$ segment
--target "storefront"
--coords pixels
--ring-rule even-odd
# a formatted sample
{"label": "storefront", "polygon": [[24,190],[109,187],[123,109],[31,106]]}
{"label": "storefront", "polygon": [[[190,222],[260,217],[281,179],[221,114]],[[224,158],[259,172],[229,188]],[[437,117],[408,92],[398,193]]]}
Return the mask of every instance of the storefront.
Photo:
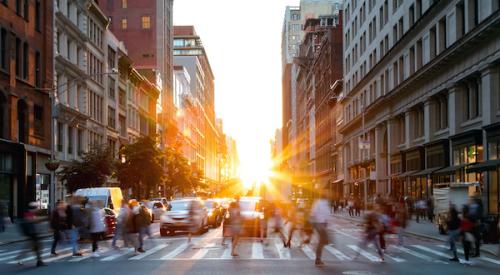
{"label": "storefront", "polygon": [[405,195],[410,196],[414,198],[421,198],[426,196],[427,192],[427,181],[425,176],[419,175],[416,174],[422,170],[423,170],[424,164],[424,147],[416,147],[406,151],[402,153],[404,154],[405,172],[401,176],[405,183]]}
{"label": "storefront", "polygon": [[6,141],[0,141],[0,201],[5,214],[12,218],[21,217],[29,198],[30,197],[24,196],[29,194],[27,183],[26,170],[26,152],[23,145]]}
{"label": "storefront", "polygon": [[404,191],[404,178],[400,177],[402,173],[402,157],[401,153],[399,153],[391,155],[390,172],[391,170],[390,181],[390,193],[391,197],[395,198],[399,198],[404,196],[405,192]]}
{"label": "storefront", "polygon": [[480,182],[481,191],[484,190],[482,173],[466,169],[471,165],[482,162],[484,154],[482,140],[482,130],[473,130],[455,136],[450,138],[452,143],[452,164],[454,168],[453,179],[454,182]]}

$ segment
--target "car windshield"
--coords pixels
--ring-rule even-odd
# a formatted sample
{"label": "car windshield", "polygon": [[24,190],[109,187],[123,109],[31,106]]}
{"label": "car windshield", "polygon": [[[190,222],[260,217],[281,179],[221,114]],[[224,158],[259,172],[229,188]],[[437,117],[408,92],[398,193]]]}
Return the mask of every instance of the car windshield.
{"label": "car windshield", "polygon": [[146,207],[151,209],[152,207],[153,209],[153,202],[151,201],[146,201],[148,202],[144,202],[144,206],[146,206]]}
{"label": "car windshield", "polygon": [[[101,208],[105,207],[108,200],[108,196],[88,196],[89,201],[93,201],[97,202],[97,206],[99,206]],[[91,205],[89,204],[87,204],[87,207]]]}
{"label": "car windshield", "polygon": [[189,207],[190,201],[174,201],[172,202],[171,203],[171,211],[185,211],[189,210]]}
{"label": "car windshield", "polygon": [[256,207],[257,201],[251,200],[241,200],[239,203],[241,212],[242,211],[255,211],[256,209]]}

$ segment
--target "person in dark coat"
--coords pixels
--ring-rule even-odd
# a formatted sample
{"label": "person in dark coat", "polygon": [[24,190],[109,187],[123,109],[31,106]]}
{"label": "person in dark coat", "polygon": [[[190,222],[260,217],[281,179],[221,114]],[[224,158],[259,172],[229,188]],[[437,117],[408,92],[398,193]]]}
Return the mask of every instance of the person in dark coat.
{"label": "person in dark coat", "polygon": [[450,261],[454,261],[458,262],[459,260],[457,253],[457,250],[455,242],[457,241],[460,235],[460,227],[461,221],[458,215],[458,211],[454,205],[450,206],[449,214],[449,218],[447,222],[448,234],[448,241],[450,245],[450,250],[451,250],[453,254],[453,258],[450,259]]}
{"label": "person in dark coat", "polygon": [[50,223],[54,233],[53,241],[51,249],[51,254],[55,256],[57,255],[56,251],[56,247],[58,243],[60,243],[65,234],[68,229],[70,229],[68,221],[68,216],[66,210],[66,204],[62,201],[58,201],[55,208],[52,213]]}

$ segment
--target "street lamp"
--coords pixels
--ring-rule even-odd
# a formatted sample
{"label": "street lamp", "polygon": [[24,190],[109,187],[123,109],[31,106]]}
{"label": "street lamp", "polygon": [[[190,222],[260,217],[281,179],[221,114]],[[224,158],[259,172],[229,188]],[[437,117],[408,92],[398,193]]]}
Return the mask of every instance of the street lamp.
{"label": "street lamp", "polygon": [[118,74],[118,69],[112,68],[110,72],[106,72],[97,74],[91,74],[73,78],[55,87],[46,89],[41,89],[50,92],[51,105],[51,152],[50,161],[46,164],[46,168],[51,172],[51,179],[49,187],[49,201],[50,209],[54,209],[55,205],[55,187],[56,183],[55,176],[55,171],[60,167],[60,162],[56,160],[56,152],[55,148],[56,144],[56,139],[55,126],[57,122],[57,108],[60,103],[56,103],[56,94],[61,87],[67,86],[63,92],[68,91],[69,87],[69,81],[81,80],[85,80],[94,76],[107,75],[114,75]]}
{"label": "street lamp", "polygon": [[[364,102],[361,102],[362,122],[362,140],[360,144],[358,144],[359,148],[362,150],[367,150],[370,148],[370,144],[368,143],[366,139],[365,122],[365,106]],[[363,190],[364,196],[364,204],[365,212],[367,209],[367,189],[368,179],[369,175],[366,175],[364,182],[364,186]],[[342,94],[343,95],[332,96],[328,99],[331,101],[335,100],[339,101],[345,98],[354,99],[358,99],[356,98],[351,96],[347,96]],[[334,90],[343,80],[341,78],[340,80],[336,80],[335,83],[330,86],[330,90]],[[364,169],[368,170],[368,166]],[[363,101],[366,100],[365,98]]]}

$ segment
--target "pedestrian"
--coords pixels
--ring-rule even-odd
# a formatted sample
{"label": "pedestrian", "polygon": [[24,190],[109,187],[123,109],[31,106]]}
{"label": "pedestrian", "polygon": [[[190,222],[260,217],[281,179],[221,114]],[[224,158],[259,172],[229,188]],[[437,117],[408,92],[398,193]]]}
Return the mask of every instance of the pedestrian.
{"label": "pedestrian", "polygon": [[260,238],[260,242],[265,243],[264,240],[267,236],[267,231],[268,227],[269,219],[270,214],[268,210],[269,209],[269,205],[267,201],[263,201],[262,208],[261,208],[263,215],[259,220],[259,224],[260,228],[259,227]]}
{"label": "pedestrian", "polygon": [[239,197],[237,197],[236,200],[231,203],[229,209],[229,213],[231,221],[230,226],[231,234],[232,238],[231,249],[231,256],[235,257],[239,256],[236,251],[237,251],[237,247],[239,240],[239,236],[241,229],[241,217],[239,201]]}
{"label": "pedestrian", "polygon": [[479,196],[476,196],[470,199],[469,206],[469,220],[473,223],[474,227],[472,232],[475,240],[474,245],[474,250],[471,257],[480,257],[480,250],[483,228],[484,224],[483,223],[483,211],[484,211],[482,202]]}
{"label": "pedestrian", "polygon": [[463,217],[460,224],[460,229],[462,237],[462,243],[464,251],[464,255],[465,259],[462,263],[466,265],[470,265],[473,263],[469,260],[469,256],[471,255],[471,248],[475,241],[474,234],[473,236],[474,225],[472,221],[470,220],[469,215],[469,209],[468,205],[464,205],[462,213]]}
{"label": "pedestrian", "polygon": [[318,234],[319,238],[318,243],[316,249],[315,266],[323,266],[324,264],[322,261],[322,251],[324,247],[328,242],[327,226],[330,215],[326,193],[328,191],[324,191],[320,193],[320,198],[315,201],[312,207],[311,212],[310,218],[312,222],[314,228]]}
{"label": "pedestrian", "polygon": [[188,244],[190,244],[192,239],[192,236],[195,232],[197,228],[197,219],[196,206],[194,202],[191,202],[189,206],[188,217],[189,221],[188,238]]}
{"label": "pedestrian", "polygon": [[[37,229],[37,225],[44,220],[37,215],[37,205],[34,201],[28,204],[28,210],[24,214],[22,220],[21,218],[20,226],[22,233],[29,238],[28,244],[31,248],[31,250],[35,253],[37,260],[36,266],[38,267],[47,265],[42,261],[40,250],[39,233]],[[30,250],[23,250],[16,258],[19,265],[23,265],[22,260]]]}
{"label": "pedestrian", "polygon": [[359,198],[360,197],[356,197],[354,201],[355,215],[356,216],[360,216],[361,214],[361,202]]}
{"label": "pedestrian", "polygon": [[458,212],[455,206],[456,205],[451,205],[449,211],[449,217],[447,221],[448,237],[448,242],[450,246],[450,250],[452,251],[453,255],[454,256],[448,260],[452,261],[459,262],[459,259],[457,253],[456,242],[460,236],[460,231],[461,221],[458,215]]}
{"label": "pedestrian", "polygon": [[379,255],[381,262],[384,262],[384,255],[382,250],[377,240],[377,236],[378,236],[382,226],[380,222],[379,215],[375,211],[371,211],[365,215],[364,220],[364,235],[354,259],[358,258],[361,250],[365,248],[368,244],[372,243],[375,247]]}
{"label": "pedestrian", "polygon": [[427,216],[430,222],[433,223],[434,221],[434,200],[432,196],[430,196],[427,201]]}
{"label": "pedestrian", "polygon": [[400,246],[404,245],[404,235],[405,229],[407,225],[408,219],[408,212],[406,207],[404,203],[398,203],[397,206],[395,217],[395,223],[397,231],[398,237],[398,243]]}
{"label": "pedestrian", "polygon": [[379,233],[378,235],[379,239],[380,248],[385,251],[386,247],[385,234],[389,232],[390,224],[390,215],[388,210],[389,206],[386,204],[376,204],[376,213],[378,216],[380,222]]}
{"label": "pedestrian", "polygon": [[51,248],[51,253],[53,256],[57,256],[56,249],[57,244],[61,242],[66,239],[66,233],[69,228],[68,218],[66,210],[66,204],[62,201],[58,201],[54,210],[52,211],[51,216],[50,224],[53,231],[53,242]]}
{"label": "pedestrian", "polygon": [[144,253],[145,251],[143,245],[144,247],[144,237],[149,234],[149,226],[151,223],[151,216],[145,205],[141,205],[137,203],[133,208],[132,211],[136,225],[135,225],[137,229],[138,233],[138,241],[139,247],[137,248],[137,252]]}
{"label": "pedestrian", "polygon": [[282,225],[283,225],[282,213],[280,208],[276,202],[273,205],[272,211],[273,215],[274,228],[273,233],[278,235],[282,241],[284,246],[286,247],[286,241],[287,239],[284,234],[283,231]]}
{"label": "pedestrian", "polygon": [[348,210],[349,216],[353,216],[354,214],[354,201],[353,197],[351,197],[348,202]]}
{"label": "pedestrian", "polygon": [[66,212],[68,219],[68,227],[67,234],[70,238],[72,249],[73,256],[78,257],[84,255],[79,251],[78,244],[78,240],[79,234],[83,233],[83,228],[88,227],[88,219],[83,208],[83,198],[78,196],[73,196],[70,201],[71,202],[66,208]]}
{"label": "pedestrian", "polygon": [[100,206],[97,201],[90,201],[90,230],[92,241],[92,257],[97,257],[101,256],[97,253],[98,249],[98,242],[101,237],[106,230],[104,219],[104,210]]}
{"label": "pedestrian", "polygon": [[293,235],[293,234],[298,228],[298,218],[297,213],[298,215],[298,209],[292,206],[294,209],[291,211],[285,224],[289,226],[288,235],[284,246],[286,249],[286,247],[290,248],[291,246],[291,242]]}
{"label": "pedestrian", "polygon": [[112,247],[116,249],[118,248],[116,244],[117,240],[121,237],[122,238],[124,243],[124,247],[127,247],[129,243],[128,226],[128,221],[130,217],[130,209],[128,204],[126,200],[124,199],[123,198],[121,206],[117,219],[115,233],[112,240]]}

